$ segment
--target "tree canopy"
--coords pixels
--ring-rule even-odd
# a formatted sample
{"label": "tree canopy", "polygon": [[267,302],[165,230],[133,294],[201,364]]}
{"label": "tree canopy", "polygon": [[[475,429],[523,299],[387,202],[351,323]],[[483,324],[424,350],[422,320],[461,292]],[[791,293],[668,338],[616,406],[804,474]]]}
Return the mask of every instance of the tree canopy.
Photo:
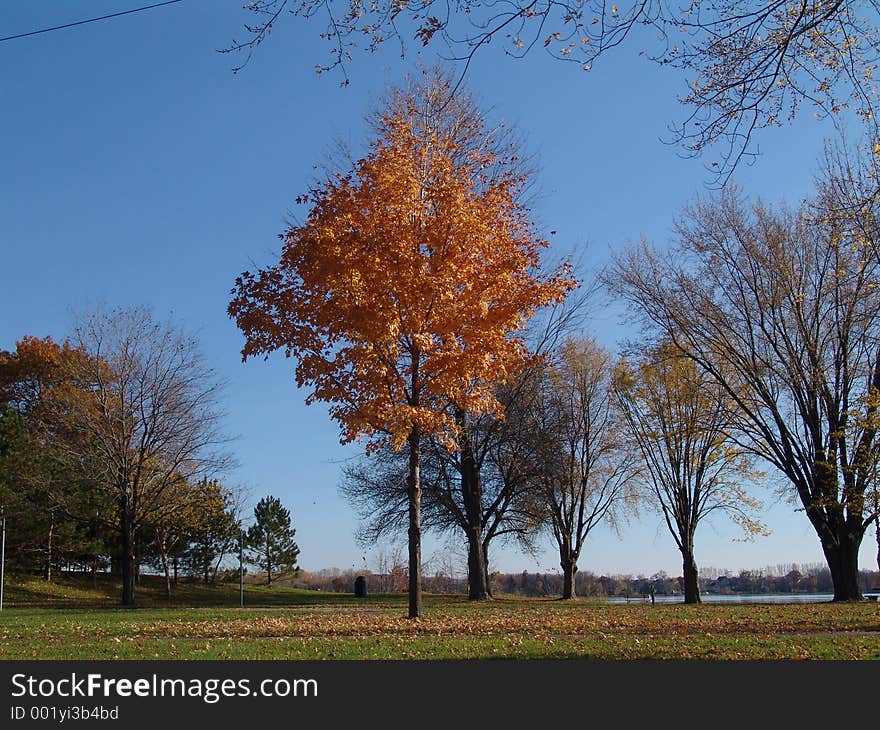
{"label": "tree canopy", "polygon": [[329,56],[317,64],[318,71],[340,68],[347,83],[345,68],[358,50],[373,51],[391,39],[404,52],[413,39],[418,46],[435,46],[450,59],[464,62],[464,71],[482,47],[500,44],[505,54],[518,59],[537,49],[588,71],[618,47],[627,47],[662,65],[682,69],[688,82],[678,99],[689,109],[683,120],[670,126],[675,139],[687,153],[696,154],[719,142],[721,159],[711,164],[719,179],[725,181],[743,156],[755,154],[754,130],[788,123],[806,103],[819,118],[834,116],[849,108],[869,125],[871,138],[876,137],[876,91],[873,73],[878,57],[877,3],[852,0],[776,0],[757,4],[742,0],[620,0],[619,4],[595,0],[460,0],[452,4],[433,0],[364,2],[360,0],[257,0],[244,6],[257,20],[247,25],[245,40],[232,42],[226,50],[245,52],[240,69],[286,14],[326,20],[321,37],[327,41]]}

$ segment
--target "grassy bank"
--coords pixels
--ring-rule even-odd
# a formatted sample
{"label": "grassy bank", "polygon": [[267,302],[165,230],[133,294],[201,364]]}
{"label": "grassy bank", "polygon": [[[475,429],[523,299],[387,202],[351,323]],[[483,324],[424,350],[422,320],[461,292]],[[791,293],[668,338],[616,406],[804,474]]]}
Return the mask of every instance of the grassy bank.
{"label": "grassy bank", "polygon": [[877,603],[776,605],[613,605],[584,601],[568,602],[534,599],[499,599],[487,604],[470,604],[461,597],[428,596],[423,620],[405,620],[405,596],[373,596],[361,601],[349,595],[312,592],[280,587],[246,586],[245,609],[238,608],[238,586],[205,587],[192,584],[180,585],[171,603],[162,596],[161,584],[141,586],[136,609],[120,609],[112,580],[96,587],[77,580],[64,579],[51,587],[40,581],[19,581],[8,586],[6,608],[0,616],[0,659],[340,659],[561,658],[630,659],[880,659],[880,607]]}
{"label": "grassy bank", "polygon": [[[120,606],[121,582],[118,578],[99,573],[94,581],[88,577],[66,574],[61,574],[50,583],[38,578],[13,577],[7,580],[4,597],[4,606],[11,608],[116,608]],[[156,576],[144,576],[135,589],[136,608],[238,607],[240,600],[238,583],[223,583],[216,585],[205,585],[199,581],[182,580],[173,587],[171,599],[165,597],[163,580]],[[318,601],[323,605],[342,604],[353,604],[358,602],[352,595],[299,590],[276,585],[270,587],[254,583],[244,583],[245,604],[249,606],[284,606],[310,604]],[[401,601],[405,599],[399,596],[391,598]],[[377,599],[371,596],[368,601]]]}

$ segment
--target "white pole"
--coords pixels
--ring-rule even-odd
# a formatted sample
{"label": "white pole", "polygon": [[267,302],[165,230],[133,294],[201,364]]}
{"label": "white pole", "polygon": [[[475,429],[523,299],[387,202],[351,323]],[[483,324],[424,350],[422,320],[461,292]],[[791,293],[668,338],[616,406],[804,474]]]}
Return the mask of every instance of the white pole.
{"label": "white pole", "polygon": [[0,612],[3,608],[3,593],[5,578],[5,549],[6,527],[6,522],[5,511],[2,516],[2,537],[0,537]]}
{"label": "white pole", "polygon": [[243,575],[243,561],[244,539],[245,534],[243,530],[240,530],[240,548],[239,552],[240,564],[240,607],[244,607]]}

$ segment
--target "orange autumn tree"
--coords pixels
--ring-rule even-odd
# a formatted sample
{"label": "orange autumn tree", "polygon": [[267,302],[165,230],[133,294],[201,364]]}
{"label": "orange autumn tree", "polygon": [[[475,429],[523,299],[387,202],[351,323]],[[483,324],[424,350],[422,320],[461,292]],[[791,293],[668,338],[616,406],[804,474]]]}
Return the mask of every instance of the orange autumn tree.
{"label": "orange autumn tree", "polygon": [[408,447],[409,557],[409,618],[421,616],[420,444],[424,438],[434,438],[451,450],[457,448],[454,409],[475,413],[502,413],[492,389],[520,369],[531,355],[519,334],[537,309],[560,301],[575,283],[566,264],[551,274],[541,273],[540,252],[547,244],[536,232],[517,196],[526,181],[513,158],[492,145],[492,133],[466,96],[450,97],[449,82],[439,73],[392,92],[373,122],[376,133],[367,155],[347,171],[312,188],[304,201],[312,206],[306,222],[288,229],[278,264],[238,277],[228,311],[245,335],[244,359],[282,349],[297,360],[296,385],[313,388],[306,402],[327,401],[331,416],[340,424],[342,443],[368,438],[368,449],[391,445],[396,451]]}

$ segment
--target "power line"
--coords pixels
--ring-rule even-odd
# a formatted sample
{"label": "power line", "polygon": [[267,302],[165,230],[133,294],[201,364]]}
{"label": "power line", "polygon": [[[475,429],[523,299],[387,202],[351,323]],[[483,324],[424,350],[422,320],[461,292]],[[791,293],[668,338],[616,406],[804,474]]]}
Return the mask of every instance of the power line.
{"label": "power line", "polygon": [[78,21],[66,24],[1,38],[0,42],[10,41],[16,39],[50,32],[85,24],[131,14],[151,9],[182,2],[184,0],[166,0],[168,1],[106,15],[99,17]]}

